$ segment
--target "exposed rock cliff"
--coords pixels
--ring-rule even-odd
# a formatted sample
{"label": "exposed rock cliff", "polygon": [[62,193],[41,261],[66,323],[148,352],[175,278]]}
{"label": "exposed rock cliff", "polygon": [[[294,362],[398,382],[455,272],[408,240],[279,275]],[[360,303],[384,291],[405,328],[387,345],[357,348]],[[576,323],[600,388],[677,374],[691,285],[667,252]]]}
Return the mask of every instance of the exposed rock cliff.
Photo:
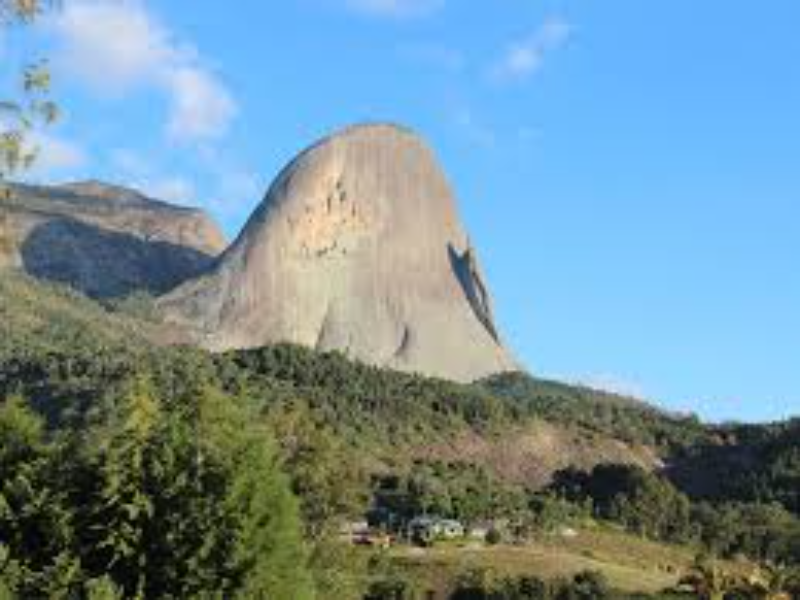
{"label": "exposed rock cliff", "polygon": [[206,214],[198,210],[174,206],[148,198],[132,190],[96,182],[85,182],[54,187],[13,185],[0,201],[0,267],[14,267],[38,278],[66,283],[93,297],[104,298],[123,296],[138,290],[161,294],[209,268],[215,258],[224,248],[225,240],[217,227]]}
{"label": "exposed rock cliff", "polygon": [[324,140],[300,155],[279,176],[241,234],[209,273],[185,284],[161,300],[160,305],[170,321],[193,329],[196,342],[213,350],[253,347],[286,340],[322,350],[337,349],[370,363],[466,381],[517,367],[501,342],[493,318],[490,297],[475,254],[460,223],[451,189],[431,150],[413,133],[390,125],[365,125],[349,129]]}

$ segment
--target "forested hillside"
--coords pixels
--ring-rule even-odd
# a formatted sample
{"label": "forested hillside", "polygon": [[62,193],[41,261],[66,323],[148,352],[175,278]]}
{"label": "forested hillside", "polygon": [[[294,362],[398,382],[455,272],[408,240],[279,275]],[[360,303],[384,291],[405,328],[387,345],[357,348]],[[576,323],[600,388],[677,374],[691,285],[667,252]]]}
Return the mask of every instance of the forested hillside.
{"label": "forested hillside", "polygon": [[[330,598],[359,598],[372,589],[372,598],[412,598],[387,594],[386,589],[410,589],[417,567],[386,568],[336,541],[341,524],[366,517],[391,531],[419,515],[434,514],[474,525],[493,522],[499,542],[521,544],[569,528],[617,527],[637,537],[679,545],[722,558],[796,564],[800,559],[800,524],[798,506],[800,439],[797,422],[760,426],[704,425],[697,418],[672,415],[633,399],[510,373],[468,386],[355,364],[339,353],[322,354],[287,345],[215,355],[196,349],[164,346],[165,332],[150,311],[146,297],[103,306],[67,291],[18,276],[1,278],[3,337],[0,358],[4,468],[1,546],[7,555],[6,584],[31,593],[56,584],[83,594],[101,585],[133,597],[137,590],[199,590],[243,567],[225,562],[210,550],[216,536],[249,535],[246,524],[259,517],[253,504],[238,505],[240,493],[261,494],[283,504],[280,473],[262,491],[241,461],[237,442],[262,437],[266,445],[252,467],[269,479],[277,460],[299,502],[299,519],[287,499],[285,541],[301,535],[306,541],[294,550],[300,570],[290,575],[310,588],[337,590]],[[220,527],[205,528],[206,541],[183,540],[181,519],[211,519],[214,510],[231,510]],[[164,552],[185,558],[169,572],[129,562],[130,553],[151,557]],[[114,537],[100,554],[85,530],[107,521],[114,524]],[[190,503],[163,532],[163,506],[180,497]],[[211,488],[185,489],[201,455]],[[42,546],[36,541],[54,520],[59,522],[59,534]],[[246,594],[248,578],[231,579],[231,596]],[[474,585],[455,572],[447,586]],[[194,543],[209,544],[208,554],[194,555]],[[520,580],[491,583],[515,589]],[[213,447],[202,449],[206,434]]]}

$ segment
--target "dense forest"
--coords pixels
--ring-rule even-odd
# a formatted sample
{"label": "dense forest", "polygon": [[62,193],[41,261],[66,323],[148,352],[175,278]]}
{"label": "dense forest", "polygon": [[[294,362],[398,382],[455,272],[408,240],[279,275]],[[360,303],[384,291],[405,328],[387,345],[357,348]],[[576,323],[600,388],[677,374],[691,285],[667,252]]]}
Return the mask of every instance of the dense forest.
{"label": "dense forest", "polygon": [[[743,559],[778,572],[790,590],[791,571],[779,566],[800,564],[800,421],[763,425],[705,425],[692,416],[671,415],[635,400],[511,373],[469,386],[383,370],[350,361],[340,353],[321,353],[286,345],[215,355],[189,348],[153,345],[146,334],[153,323],[146,298],[101,306],[62,289],[4,275],[0,371],[0,570],[4,596],[86,598],[147,597],[418,598],[413,576],[375,553],[340,541],[341,525],[363,518],[398,537],[413,518],[430,513],[471,526],[490,523],[489,543],[518,544],[564,529],[606,524],[639,537],[693,548],[705,558],[697,564],[695,579],[705,581],[716,573],[715,561]],[[468,434],[489,441],[540,422],[581,436],[648,448],[656,460],[644,466],[635,462],[569,466],[551,473],[546,483],[509,478],[485,464],[417,452],[441,440]],[[470,571],[461,574],[449,585],[452,598],[622,598],[598,572],[553,580]],[[741,576],[728,589],[745,589]]]}

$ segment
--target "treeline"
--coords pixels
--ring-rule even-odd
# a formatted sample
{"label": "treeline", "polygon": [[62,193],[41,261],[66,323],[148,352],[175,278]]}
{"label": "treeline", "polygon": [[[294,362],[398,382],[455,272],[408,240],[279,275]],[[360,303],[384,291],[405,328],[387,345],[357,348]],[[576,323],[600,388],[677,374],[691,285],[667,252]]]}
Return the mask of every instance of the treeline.
{"label": "treeline", "polygon": [[635,400],[584,388],[539,380],[520,373],[498,375],[476,385],[468,386],[387,371],[355,363],[336,353],[320,354],[309,350],[285,345],[212,357],[196,350],[158,350],[146,341],[145,333],[165,329],[140,318],[148,306],[146,301],[123,302],[110,313],[98,304],[64,288],[41,284],[24,277],[5,274],[0,279],[0,316],[4,325],[0,356],[0,394],[18,387],[50,415],[81,412],[104,393],[110,382],[120,381],[141,368],[169,370],[172,363],[189,360],[232,393],[246,391],[257,398],[304,398],[351,442],[370,447],[380,443],[423,442],[436,434],[467,426],[487,433],[538,419],[656,449],[667,464],[670,480],[693,498],[719,502],[724,500],[778,502],[800,517],[800,421],[772,425],[713,427],[700,423],[695,417],[669,414]]}
{"label": "treeline", "polygon": [[486,384],[466,385],[385,370],[354,362],[335,352],[321,354],[295,346],[283,345],[213,356],[191,349],[161,349],[93,344],[71,338],[68,343],[44,348],[17,344],[4,353],[0,348],[0,392],[16,388],[26,393],[54,418],[68,417],[84,410],[105,393],[108,381],[121,381],[141,370],[155,371],[158,379],[168,380],[172,365],[193,362],[193,366],[232,394],[253,396],[256,400],[303,398],[335,428],[362,444],[427,441],[445,432],[468,428],[490,435],[535,418],[640,444],[664,444],[664,448],[686,444],[703,430],[691,420],[676,420],[644,405],[623,403],[601,394],[536,381],[524,375],[507,375],[504,380],[524,382],[529,394],[522,399],[496,381]]}
{"label": "treeline", "polygon": [[380,438],[417,440],[464,426],[488,431],[510,423],[515,415],[515,408],[476,387],[378,368],[349,360],[339,352],[318,353],[298,346],[282,344],[254,350],[232,352],[215,359],[221,371],[235,375],[225,382],[239,390],[267,385],[279,385],[306,399],[344,433],[370,438],[375,433]]}
{"label": "treeline", "polygon": [[619,525],[630,533],[656,541],[693,546],[709,554],[730,559],[745,555],[753,560],[783,564],[800,564],[800,520],[779,504],[730,502],[714,504],[704,501],[694,501],[676,488],[664,477],[631,465],[601,464],[588,473],[572,469],[557,473],[552,484],[545,490],[529,489],[498,480],[481,468],[457,463],[418,461],[406,474],[383,475],[376,479],[371,517],[376,524],[398,532],[415,516],[429,514],[458,520],[467,525],[488,525],[497,532],[498,540],[523,542],[570,527],[581,529],[591,520]]}
{"label": "treeline", "polygon": [[370,520],[377,525],[399,531],[412,519],[421,515],[430,515],[457,520],[467,526],[499,520],[520,524],[531,514],[530,497],[524,488],[506,483],[494,477],[482,467],[456,462],[432,461],[416,461],[406,473],[384,474],[373,478],[373,499]]}
{"label": "treeline", "polygon": [[[570,578],[558,578],[547,581],[535,576],[499,576],[487,570],[472,570],[460,575],[447,596],[449,600],[653,600],[686,599],[697,598],[690,592],[683,593],[643,594],[627,594],[613,589],[603,574],[591,571],[580,572]],[[374,584],[365,600],[418,600],[424,597],[415,588],[414,582],[400,574],[396,573]]]}
{"label": "treeline", "polygon": [[708,438],[708,429],[694,416],[681,416],[667,413],[638,400],[584,387],[566,385],[561,383],[536,379],[524,373],[508,373],[491,377],[479,384],[482,389],[513,403],[521,415],[532,415],[552,422],[567,424],[610,436],[629,443],[651,446],[670,453],[705,442]]}
{"label": "treeline", "polygon": [[715,502],[723,502],[727,499],[735,499],[741,502],[779,503],[800,518],[800,418],[780,423],[761,425],[729,425],[715,428],[708,442],[685,448],[681,454],[669,467],[668,472],[671,479],[679,486],[692,492],[693,496]]}
{"label": "treeline", "polygon": [[683,544],[699,544],[709,553],[727,558],[743,555],[756,560],[785,564],[800,564],[800,520],[779,504],[728,502],[714,504],[707,502],[694,502],[662,476],[648,472],[638,467],[625,465],[598,465],[589,473],[569,469],[557,474],[550,488],[558,497],[581,506],[588,506],[595,518],[620,524],[631,532],[651,539]]}
{"label": "treeline", "polygon": [[[653,593],[627,593],[614,589],[602,573],[591,571],[580,572],[569,578],[557,578],[546,581],[538,577],[529,575],[501,576],[486,570],[469,571],[458,578],[447,596],[449,600],[759,600],[792,600],[800,596],[800,578],[797,573],[781,567],[769,566],[753,570],[746,574],[730,572],[714,561],[700,559],[681,579],[674,589]],[[415,587],[414,582],[400,573],[395,572],[374,583],[367,600],[420,600],[424,597]]]}

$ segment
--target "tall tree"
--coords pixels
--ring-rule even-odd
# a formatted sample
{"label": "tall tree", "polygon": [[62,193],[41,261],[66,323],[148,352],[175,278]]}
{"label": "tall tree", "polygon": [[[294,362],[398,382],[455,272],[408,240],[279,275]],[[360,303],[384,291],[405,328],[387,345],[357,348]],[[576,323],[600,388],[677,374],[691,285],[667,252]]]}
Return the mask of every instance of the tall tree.
{"label": "tall tree", "polygon": [[63,496],[54,481],[52,466],[52,450],[46,439],[42,420],[30,410],[22,399],[13,398],[0,403],[0,581],[5,580],[0,588],[14,589],[23,596],[45,593],[51,597],[57,597],[60,590],[67,589],[77,582],[78,575],[77,563],[69,552],[70,530],[69,514],[64,505]]}
{"label": "tall tree", "polygon": [[321,598],[340,600],[360,599],[364,595],[366,583],[365,565],[360,554],[337,538],[343,520],[363,515],[367,502],[368,478],[356,459],[351,448],[345,445],[313,412],[306,403],[296,402],[275,407],[268,415],[267,424],[277,439],[283,466],[290,478],[293,490],[301,500],[301,507],[304,520],[306,537],[312,544],[311,567]]}
{"label": "tall tree", "polygon": [[311,599],[315,594],[308,570],[297,503],[281,470],[268,431],[258,425],[251,412],[235,401],[198,385],[191,397],[161,401],[148,380],[139,380],[106,416],[85,435],[74,434],[69,451],[74,466],[63,477],[63,486],[70,488],[70,505],[75,514],[76,550],[88,578],[100,580],[97,586],[112,584],[127,598],[195,597]]}

